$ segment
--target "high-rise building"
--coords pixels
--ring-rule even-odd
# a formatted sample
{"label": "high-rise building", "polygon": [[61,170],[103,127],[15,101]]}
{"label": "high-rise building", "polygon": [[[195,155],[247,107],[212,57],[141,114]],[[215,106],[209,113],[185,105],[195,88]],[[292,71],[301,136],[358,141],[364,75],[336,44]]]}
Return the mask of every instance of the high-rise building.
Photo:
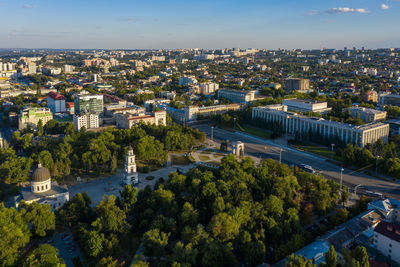
{"label": "high-rise building", "polygon": [[218,90],[219,89],[219,85],[218,83],[206,82],[204,83],[200,83],[198,86],[198,90],[197,88],[196,93],[201,94],[208,95],[206,94],[211,94]]}
{"label": "high-rise building", "polygon": [[124,184],[130,184],[128,185],[134,184],[138,184],[139,181],[138,176],[136,169],[135,156],[133,152],[133,150],[131,146],[129,146],[127,152],[125,159],[123,179]]}
{"label": "high-rise building", "polygon": [[92,129],[99,128],[99,115],[94,113],[87,112],[83,112],[79,114],[74,114],[73,119],[74,124],[77,130],[80,131],[82,127],[85,127],[87,129]]}
{"label": "high-rise building", "polygon": [[62,113],[66,112],[66,108],[65,97],[57,92],[52,91],[48,94],[47,99],[47,104],[52,113]]}
{"label": "high-rise building", "polygon": [[75,114],[79,114],[82,112],[90,112],[98,115],[102,114],[103,110],[103,95],[75,95],[74,100],[74,104]]}
{"label": "high-rise building", "polygon": [[298,78],[289,78],[284,81],[284,86],[286,91],[308,91],[310,86],[309,85],[309,81],[308,79]]}

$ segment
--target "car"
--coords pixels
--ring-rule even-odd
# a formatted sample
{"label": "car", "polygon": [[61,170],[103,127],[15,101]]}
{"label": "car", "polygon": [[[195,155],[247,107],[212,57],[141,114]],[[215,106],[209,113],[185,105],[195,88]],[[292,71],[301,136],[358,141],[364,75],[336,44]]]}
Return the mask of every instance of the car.
{"label": "car", "polygon": [[62,238],[64,241],[70,239],[70,235],[68,234],[66,234],[62,236]]}
{"label": "car", "polygon": [[67,240],[66,239],[65,244],[68,245],[72,244],[72,241],[71,240]]}

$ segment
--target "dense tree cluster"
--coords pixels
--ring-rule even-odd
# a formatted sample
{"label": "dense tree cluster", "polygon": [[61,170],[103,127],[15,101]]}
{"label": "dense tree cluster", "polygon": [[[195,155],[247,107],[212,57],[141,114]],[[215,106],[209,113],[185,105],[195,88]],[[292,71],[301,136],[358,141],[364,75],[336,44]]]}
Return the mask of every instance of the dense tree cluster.
{"label": "dense tree cluster", "polygon": [[[22,256],[26,251],[28,243],[33,239],[41,238],[50,235],[55,230],[55,216],[51,209],[51,205],[33,203],[30,205],[23,203],[18,209],[12,208],[5,208],[3,203],[0,203],[0,262],[1,266],[64,266],[62,260],[57,257],[57,250],[49,245],[42,246],[32,251],[32,253],[25,258]],[[60,265],[53,265],[49,263],[56,263]]]}
{"label": "dense tree cluster", "polygon": [[150,263],[162,262],[179,265],[210,266],[231,266],[242,262],[254,266],[266,260],[272,262],[279,260],[302,247],[310,241],[311,237],[302,227],[302,217],[307,211],[302,203],[309,203],[312,207],[311,216],[325,213],[333,209],[338,198],[339,186],[334,182],[303,172],[294,173],[291,169],[272,160],[265,160],[258,168],[254,167],[254,163],[249,157],[240,162],[231,154],[223,159],[219,170],[214,172],[197,169],[192,170],[186,175],[171,173],[169,181],[160,181],[152,191],[149,186],[139,192],[133,215],[134,232],[143,235],[144,254],[148,257]]}
{"label": "dense tree cluster", "polygon": [[[205,135],[199,131],[188,127],[182,127],[175,124],[167,126],[160,126],[141,124],[133,129],[109,129],[100,133],[85,131],[77,132],[72,123],[59,123],[52,119],[43,128],[44,133],[36,145],[32,145],[32,134],[28,133],[23,135],[19,132],[15,132],[12,139],[14,147],[28,156],[28,158],[18,157],[12,148],[5,149],[0,151],[0,172],[3,178],[3,182],[14,183],[26,181],[31,164],[40,162],[51,171],[51,175],[56,178],[68,175],[73,171],[79,174],[83,172],[98,174],[102,172],[112,172],[117,168],[118,163],[122,164],[128,145],[133,145],[139,161],[144,164],[158,166],[166,163],[168,151],[187,150],[193,146],[205,140]],[[46,135],[60,135],[61,138],[55,139]]]}

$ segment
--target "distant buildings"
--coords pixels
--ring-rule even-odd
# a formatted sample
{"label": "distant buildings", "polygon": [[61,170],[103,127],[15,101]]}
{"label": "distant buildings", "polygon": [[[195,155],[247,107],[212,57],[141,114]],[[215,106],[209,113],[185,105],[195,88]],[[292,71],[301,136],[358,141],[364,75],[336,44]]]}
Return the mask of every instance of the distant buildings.
{"label": "distant buildings", "polygon": [[289,78],[284,81],[284,87],[286,91],[291,91],[308,92],[308,91],[310,88],[309,80],[308,79],[298,78]]}
{"label": "distant buildings", "polygon": [[255,98],[255,91],[240,90],[226,89],[220,89],[218,92],[218,99],[223,98],[227,99],[232,102],[235,103],[239,103],[246,104],[254,100]]}
{"label": "distant buildings", "polygon": [[199,83],[197,89],[196,87],[196,92],[197,94],[201,94],[205,95],[212,94],[219,89],[219,84],[217,83],[208,82],[204,83]]}
{"label": "distant buildings", "polygon": [[363,97],[363,101],[367,102],[371,101],[374,102],[378,102],[378,94],[377,92],[372,90],[368,90]]}
{"label": "distant buildings", "polygon": [[385,120],[387,115],[386,111],[382,111],[368,108],[360,107],[350,107],[349,110],[352,117],[357,117],[357,113],[361,120],[362,120],[365,122],[373,122],[381,120]]}
{"label": "distant buildings", "polygon": [[19,116],[18,125],[19,130],[21,130],[30,127],[32,128],[36,128],[40,120],[42,121],[43,125],[44,125],[49,121],[53,119],[53,115],[49,108],[48,108],[27,107],[29,108],[23,108],[20,112]]}
{"label": "distant buildings", "polygon": [[149,115],[144,114],[136,115],[128,113],[122,113],[116,114],[116,124],[117,128],[128,129],[135,127],[135,126],[141,122],[146,123],[158,125],[166,125],[166,112],[164,111],[155,111],[153,114]]}
{"label": "distant buildings", "polygon": [[75,112],[74,106],[74,102],[66,102],[65,107],[66,105],[66,111],[69,115],[73,115]]}
{"label": "distant buildings", "polygon": [[65,97],[57,92],[52,91],[48,94],[47,99],[47,104],[49,108],[53,114],[58,113],[62,113],[66,112],[66,104]]}
{"label": "distant buildings", "polygon": [[195,84],[198,82],[196,78],[194,77],[196,76],[190,76],[184,75],[186,76],[181,76],[179,79],[179,85],[182,86],[190,85]]}
{"label": "distant buildings", "polygon": [[99,115],[95,113],[87,112],[81,112],[81,113],[73,115],[73,122],[77,130],[80,131],[82,127],[85,127],[87,129],[94,129],[99,128]]}
{"label": "distant buildings", "polygon": [[67,73],[72,73],[74,70],[74,66],[70,65],[64,65],[64,73],[69,74]]}
{"label": "distant buildings", "polygon": [[310,136],[310,132],[327,140],[337,140],[345,144],[352,143],[362,147],[369,143],[375,143],[378,139],[382,139],[385,143],[388,139],[389,133],[389,125],[381,123],[372,123],[358,126],[322,119],[324,118],[309,117],[301,115],[295,113],[287,112],[287,106],[283,105],[272,105],[270,106],[256,107],[252,109],[252,118],[263,121],[267,124],[274,124],[283,129],[286,134],[295,135],[297,134]]}
{"label": "distant buildings", "polygon": [[103,95],[75,95],[74,100],[74,104],[75,114],[78,114],[82,112],[88,112],[100,115],[103,111]]}
{"label": "distant buildings", "polygon": [[314,100],[306,99],[297,99],[294,98],[290,99],[283,99],[282,104],[282,105],[286,105],[288,110],[300,112],[312,112],[319,113],[323,114],[328,112],[332,109],[327,107],[327,102],[322,102]]}

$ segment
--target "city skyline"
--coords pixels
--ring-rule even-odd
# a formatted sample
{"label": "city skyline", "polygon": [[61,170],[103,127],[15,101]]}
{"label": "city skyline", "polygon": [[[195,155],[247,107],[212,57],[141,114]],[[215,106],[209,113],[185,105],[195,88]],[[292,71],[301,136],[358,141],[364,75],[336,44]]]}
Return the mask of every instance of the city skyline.
{"label": "city skyline", "polygon": [[[19,1],[1,0],[0,7],[2,12],[0,34],[2,38],[0,48],[120,49],[137,49],[146,48],[150,49],[199,48],[253,47],[270,49],[285,48],[296,48],[311,49],[323,47],[331,48],[356,47],[364,46],[370,48],[398,47],[400,37],[394,34],[400,21],[397,15],[400,9],[400,1],[367,1],[355,0],[323,1],[307,0],[300,3],[293,1],[261,1],[255,0],[244,3],[237,1],[219,1],[215,3],[211,1],[196,2],[174,1],[165,2],[156,0],[143,2],[120,0],[111,2],[105,1],[88,1],[80,2],[73,0],[66,3],[45,0],[27,1]],[[19,15],[16,20],[15,14]]]}

